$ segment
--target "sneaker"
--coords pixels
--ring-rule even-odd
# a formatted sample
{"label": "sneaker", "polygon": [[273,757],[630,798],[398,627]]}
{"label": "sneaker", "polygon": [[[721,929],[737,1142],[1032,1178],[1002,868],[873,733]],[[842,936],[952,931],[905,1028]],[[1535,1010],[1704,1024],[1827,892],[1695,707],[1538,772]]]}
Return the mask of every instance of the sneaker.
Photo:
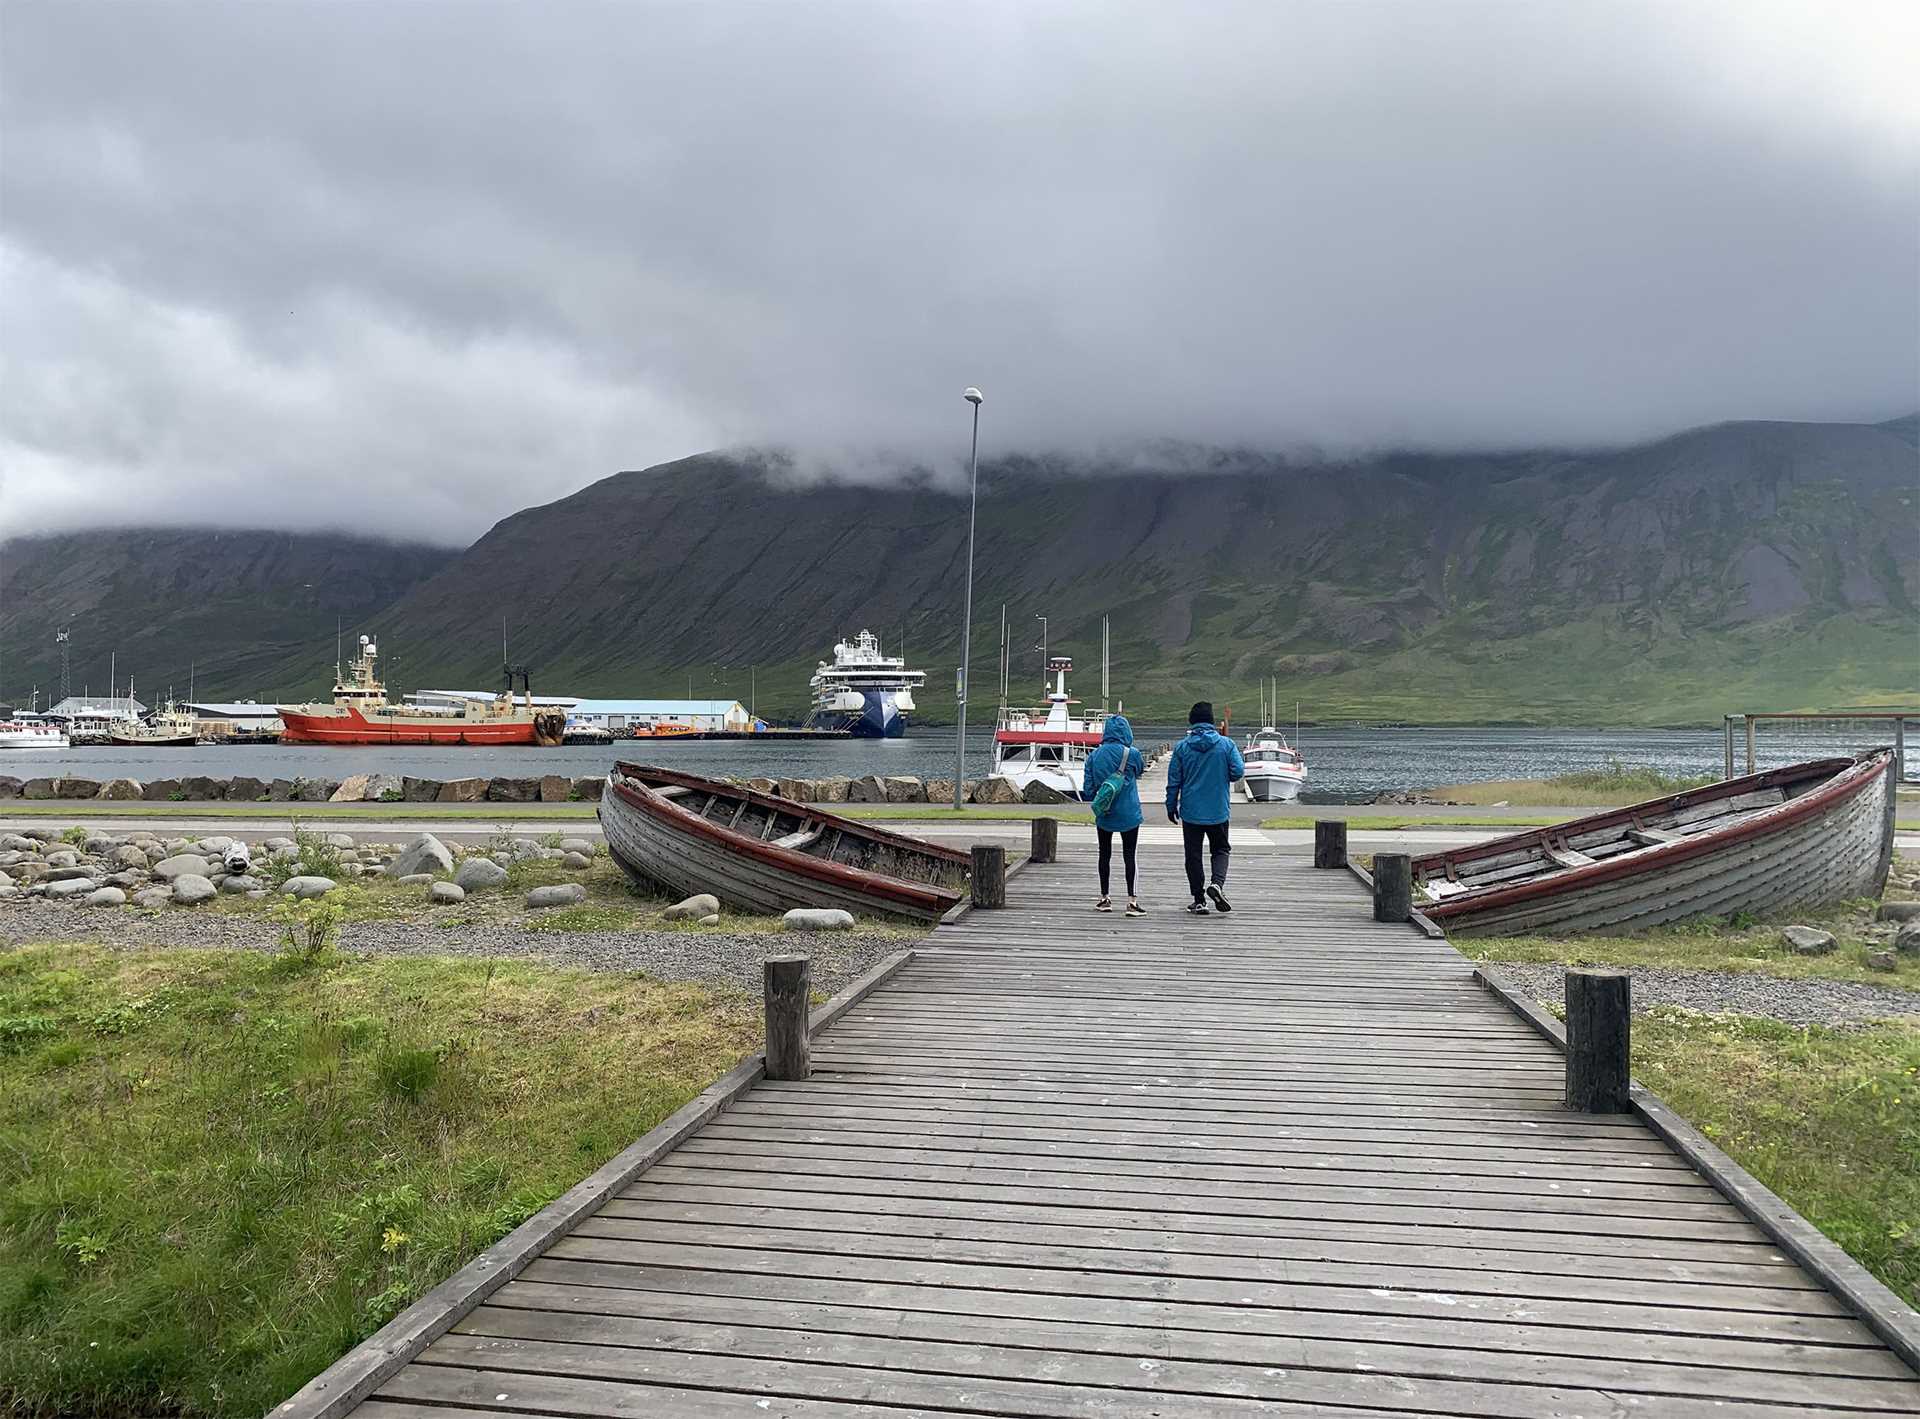
{"label": "sneaker", "polygon": [[1218,884],[1213,884],[1208,887],[1207,892],[1216,910],[1223,914],[1231,912],[1232,908],[1225,896],[1222,887]]}
{"label": "sneaker", "polygon": [[1211,910],[1204,899],[1195,899],[1186,910],[1192,915],[1209,915]]}
{"label": "sneaker", "polygon": [[1136,900],[1130,901],[1126,909],[1125,914],[1131,917],[1140,917],[1146,915],[1144,907]]}
{"label": "sneaker", "polygon": [[1102,897],[1096,904],[1095,910],[1098,912],[1112,912],[1112,907],[1110,897]]}

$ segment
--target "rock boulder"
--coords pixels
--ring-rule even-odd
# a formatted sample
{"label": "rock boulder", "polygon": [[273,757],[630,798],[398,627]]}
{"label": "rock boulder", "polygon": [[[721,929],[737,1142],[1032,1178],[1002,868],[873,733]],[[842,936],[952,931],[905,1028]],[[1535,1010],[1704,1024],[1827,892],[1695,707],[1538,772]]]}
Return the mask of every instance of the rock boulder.
{"label": "rock boulder", "polygon": [[281,887],[282,894],[304,900],[321,897],[333,890],[336,884],[333,880],[323,876],[301,875],[288,878]]}
{"label": "rock boulder", "polygon": [[538,782],[538,800],[544,802],[564,802],[572,800],[573,780],[569,775],[543,775]]}
{"label": "rock boulder", "polygon": [[99,781],[76,777],[63,777],[55,780],[54,796],[61,799],[91,799],[99,797],[102,785]]}
{"label": "rock boulder", "polygon": [[436,881],[431,883],[428,889],[428,898],[430,902],[437,904],[459,903],[465,899],[465,892],[456,882]]}
{"label": "rock boulder", "polygon": [[1066,795],[1049,785],[1039,780],[1034,780],[1028,784],[1019,801],[1031,805],[1047,805],[1061,803],[1067,801]]}
{"label": "rock boulder", "polygon": [[573,796],[580,801],[597,802],[602,798],[605,786],[605,776],[576,777],[573,781]]}
{"label": "rock boulder", "polygon": [[507,869],[487,858],[475,856],[463,862],[452,880],[465,891],[493,888],[503,885],[508,879]]}
{"label": "rock boulder", "polygon": [[437,780],[409,776],[405,776],[402,781],[402,800],[409,803],[427,803],[437,801],[443,785]]}
{"label": "rock boulder", "polygon": [[998,776],[984,779],[972,790],[971,801],[979,804],[996,805],[1016,804],[1022,801],[1020,793],[1009,780]]}
{"label": "rock boulder", "polygon": [[1794,953],[1800,955],[1824,955],[1833,951],[1837,944],[1835,937],[1830,932],[1802,925],[1790,925],[1783,929],[1781,937],[1783,943]]}
{"label": "rock boulder", "polygon": [[227,794],[228,780],[201,775],[183,778],[180,782],[180,788],[186,800],[196,802],[225,800]]}
{"label": "rock boulder", "polygon": [[503,778],[492,778],[486,791],[487,801],[520,803],[538,801],[540,780],[536,778]]}
{"label": "rock boulder", "polygon": [[1893,941],[1894,948],[1897,953],[1905,955],[1920,955],[1920,920],[1903,925]]}
{"label": "rock boulder", "polygon": [[842,909],[803,909],[788,910],[782,918],[784,928],[791,931],[844,931],[852,929],[855,923],[852,914]]}
{"label": "rock boulder", "polygon": [[666,908],[662,915],[665,921],[694,920],[718,913],[720,906],[718,899],[712,894],[697,894]]}
{"label": "rock boulder", "polygon": [[129,778],[114,778],[103,783],[96,797],[104,800],[121,801],[132,801],[141,800],[143,796],[143,786],[136,780]]}
{"label": "rock boulder", "polygon": [[531,909],[576,905],[586,900],[587,892],[584,885],[575,883],[536,887],[526,895],[526,906]]}
{"label": "rock boulder", "polygon": [[1885,922],[1906,922],[1920,920],[1920,901],[1883,901],[1876,910],[1876,919]]}
{"label": "rock boulder", "polygon": [[926,803],[930,799],[925,785],[919,778],[910,776],[892,776],[882,779],[887,802],[898,804]]}
{"label": "rock boulder", "polygon": [[228,781],[226,797],[228,801],[260,801],[267,798],[270,792],[270,783],[251,776],[236,776]]}
{"label": "rock boulder", "polygon": [[383,869],[387,876],[401,877],[423,872],[429,872],[437,875],[451,873],[454,867],[452,853],[432,834],[422,833],[401,850]]}
{"label": "rock boulder", "polygon": [[183,853],[165,858],[152,866],[152,874],[159,880],[171,882],[183,875],[207,876],[212,871],[212,864],[206,857],[191,853]]}
{"label": "rock boulder", "polygon": [[217,888],[205,875],[186,873],[173,879],[171,897],[174,902],[183,905],[190,905],[205,901],[216,895]]}
{"label": "rock boulder", "polygon": [[125,905],[127,901],[127,894],[122,888],[114,886],[103,886],[88,894],[84,900],[84,905],[95,907]]}
{"label": "rock boulder", "polygon": [[437,801],[445,803],[469,803],[482,801],[486,799],[490,782],[488,778],[465,778],[446,782],[440,786]]}

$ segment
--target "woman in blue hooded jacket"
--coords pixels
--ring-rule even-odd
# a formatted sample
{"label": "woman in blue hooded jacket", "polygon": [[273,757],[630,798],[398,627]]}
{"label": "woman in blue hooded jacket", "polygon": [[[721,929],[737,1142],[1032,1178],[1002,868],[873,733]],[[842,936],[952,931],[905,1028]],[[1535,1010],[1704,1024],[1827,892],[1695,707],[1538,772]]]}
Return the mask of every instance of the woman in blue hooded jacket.
{"label": "woman in blue hooded jacket", "polygon": [[1117,834],[1121,839],[1128,896],[1128,916],[1146,915],[1136,896],[1136,873],[1138,838],[1143,816],[1137,783],[1144,770],[1144,758],[1133,745],[1133,735],[1129,721],[1118,713],[1106,719],[1102,743],[1085,760],[1082,794],[1090,803],[1111,775],[1120,774],[1124,785],[1105,812],[1096,814],[1100,897],[1095,908],[1099,911],[1111,911],[1110,879],[1113,837]]}

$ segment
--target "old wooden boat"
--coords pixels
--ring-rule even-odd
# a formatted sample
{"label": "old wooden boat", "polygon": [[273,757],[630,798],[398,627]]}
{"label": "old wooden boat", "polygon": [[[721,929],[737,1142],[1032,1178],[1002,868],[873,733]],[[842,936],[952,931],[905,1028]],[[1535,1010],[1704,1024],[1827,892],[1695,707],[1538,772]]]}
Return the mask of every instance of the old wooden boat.
{"label": "old wooden boat", "polygon": [[630,877],[681,894],[712,893],[727,907],[742,912],[774,914],[798,907],[842,908],[856,914],[933,921],[960,902],[967,887],[971,855],[841,817],[811,805],[677,771],[620,762],[610,771],[598,811],[610,854]]}
{"label": "old wooden boat", "polygon": [[1794,906],[1815,906],[1881,892],[1893,856],[1895,754],[1883,750],[1850,758],[1830,758],[1754,774],[1561,824],[1413,860],[1416,908],[1452,934],[1505,936],[1541,932],[1631,931],[1687,919]]}

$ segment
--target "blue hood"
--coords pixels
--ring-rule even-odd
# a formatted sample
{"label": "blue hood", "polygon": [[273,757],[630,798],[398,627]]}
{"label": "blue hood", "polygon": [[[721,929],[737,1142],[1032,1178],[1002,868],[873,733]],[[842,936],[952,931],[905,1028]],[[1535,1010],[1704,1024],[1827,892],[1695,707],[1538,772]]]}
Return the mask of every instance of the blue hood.
{"label": "blue hood", "polygon": [[1186,742],[1194,751],[1203,753],[1212,752],[1216,745],[1224,741],[1213,724],[1202,722],[1190,725]]}
{"label": "blue hood", "polygon": [[1103,733],[1102,743],[1117,743],[1128,746],[1134,745],[1134,737],[1130,723],[1123,715],[1115,714],[1107,718]]}

